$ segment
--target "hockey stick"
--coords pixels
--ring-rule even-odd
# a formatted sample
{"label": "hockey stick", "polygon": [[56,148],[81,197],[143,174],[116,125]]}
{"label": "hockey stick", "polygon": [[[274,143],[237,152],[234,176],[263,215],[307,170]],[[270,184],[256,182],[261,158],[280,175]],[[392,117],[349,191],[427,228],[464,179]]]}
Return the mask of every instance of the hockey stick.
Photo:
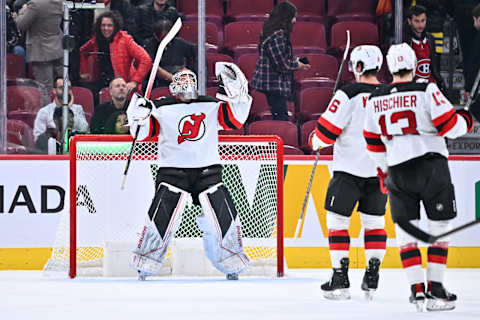
{"label": "hockey stick", "polygon": [[[313,165],[312,170],[307,188],[305,197],[302,205],[301,212],[300,216],[297,223],[294,236],[294,239],[297,239],[303,219],[306,207],[306,205],[310,191],[314,176],[318,162],[320,153],[320,150],[318,150],[315,155],[315,159]],[[342,60],[336,80],[333,91],[334,95],[338,87],[340,81],[344,63],[347,57],[350,47],[350,30],[347,30],[347,41],[345,49]]]}
{"label": "hockey stick", "polygon": [[418,227],[414,225],[408,220],[400,220],[396,222],[404,231],[408,233],[412,236],[426,243],[433,243],[442,238],[460,231],[476,224],[480,223],[480,219],[476,219],[470,222],[459,226],[447,232],[437,235],[432,235],[424,231]]}
{"label": "hockey stick", "polygon": [[464,109],[468,111],[472,102],[474,97],[477,90],[478,85],[480,81],[480,69],[479,69],[470,93],[470,95]]}
{"label": "hockey stick", "polygon": [[[176,35],[179,31],[182,25],[181,19],[179,17],[165,37],[161,41],[158,47],[157,52],[155,57],[150,75],[148,81],[146,91],[144,96],[148,99],[150,96],[159,65],[161,58],[166,47],[169,42],[171,42]],[[124,171],[122,180],[121,182],[120,189],[123,190],[125,185],[127,175],[134,150],[140,129],[140,125],[138,125],[135,134],[131,147]]]}

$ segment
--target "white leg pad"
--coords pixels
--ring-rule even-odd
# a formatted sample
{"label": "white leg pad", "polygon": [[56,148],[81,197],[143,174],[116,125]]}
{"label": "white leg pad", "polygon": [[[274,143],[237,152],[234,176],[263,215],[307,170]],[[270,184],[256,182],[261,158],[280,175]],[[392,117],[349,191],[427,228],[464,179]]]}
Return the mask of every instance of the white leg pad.
{"label": "white leg pad", "polygon": [[360,214],[360,215],[362,223],[364,229],[369,230],[380,229],[384,229],[385,225],[385,220],[384,216],[378,216],[361,213]]}
{"label": "white leg pad", "polygon": [[[400,227],[396,223],[395,225],[396,237],[396,241],[399,248],[406,245],[411,243],[415,243],[415,245],[418,241],[418,240],[406,232]],[[418,227],[419,224],[419,220],[412,220],[409,222]]]}
{"label": "white leg pad", "polygon": [[327,211],[326,221],[328,230],[329,229],[338,230],[348,229],[350,222],[350,217],[348,217],[335,213]]}
{"label": "white leg pad", "polygon": [[[207,257],[216,269],[226,274],[235,273],[239,274],[249,267],[250,263],[250,259],[243,249],[241,224],[238,215],[233,219],[231,219],[230,226],[222,238],[222,231],[214,209],[216,206],[210,202],[209,196],[218,192],[225,193],[225,186],[221,183],[206,190],[199,194],[199,199],[203,210],[203,214],[197,218],[197,223],[200,229],[203,233],[203,240],[205,252]],[[235,208],[232,208],[226,199],[224,199],[227,209],[230,213],[231,218],[233,218]]]}
{"label": "white leg pad", "polygon": [[[438,221],[428,220],[428,224],[429,232],[430,234],[435,235],[441,234],[447,232],[451,230],[451,226],[450,221],[452,220],[448,220]],[[450,238],[449,236],[437,240],[437,242],[449,242]]]}
{"label": "white leg pad", "polygon": [[177,193],[179,196],[178,202],[172,206],[173,211],[164,236],[163,240],[154,222],[147,216],[146,221],[139,238],[136,248],[134,248],[131,266],[146,275],[153,275],[159,272],[165,260],[170,243],[180,225],[183,211],[185,207],[189,194],[186,192],[180,189],[162,182],[159,188],[166,188],[165,192]]}

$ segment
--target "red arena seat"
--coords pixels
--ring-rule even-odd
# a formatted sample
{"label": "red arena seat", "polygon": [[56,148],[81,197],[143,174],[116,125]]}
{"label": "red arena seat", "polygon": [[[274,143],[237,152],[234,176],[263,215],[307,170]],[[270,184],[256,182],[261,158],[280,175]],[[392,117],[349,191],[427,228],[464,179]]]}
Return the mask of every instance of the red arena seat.
{"label": "red arena seat", "polygon": [[258,59],[258,54],[253,53],[251,54],[245,54],[241,56],[236,59],[236,63],[243,72],[248,80],[251,80],[254,72],[256,63]]}
{"label": "red arena seat", "polygon": [[[224,14],[224,0],[205,0],[205,17],[207,22],[211,22],[216,24],[220,29],[222,26],[222,22]],[[196,22],[198,18],[198,5],[197,1],[185,0],[177,1],[177,5],[178,11],[183,13],[187,21],[191,21]]]}
{"label": "red arena seat", "polygon": [[[29,125],[22,121],[18,120],[7,119],[7,143],[15,145],[8,148],[10,153],[22,153],[27,152],[34,147],[34,141],[32,128]],[[21,148],[22,145],[25,149]]]}
{"label": "red arena seat", "polygon": [[206,53],[206,54],[208,74],[208,84],[211,85],[217,84],[218,82],[215,75],[215,63],[221,61],[229,62],[233,62],[233,58],[228,55],[224,54],[209,52]]}
{"label": "red arena seat", "polygon": [[304,122],[310,120],[316,120],[326,109],[333,95],[332,88],[324,87],[311,87],[301,91],[299,97],[299,112],[297,117],[299,121]]}
{"label": "red arena seat", "polygon": [[339,53],[343,53],[346,43],[347,36],[346,34],[346,30],[350,30],[350,47],[353,48],[359,45],[364,45],[369,44],[374,45],[378,45],[378,29],[376,24],[370,22],[360,21],[346,21],[342,22],[339,22],[333,25],[331,29],[331,48],[335,50]]}
{"label": "red arena seat", "polygon": [[273,7],[273,1],[271,0],[240,1],[237,0],[233,1],[227,1],[227,15],[232,19],[236,21],[263,21],[267,19],[267,14],[269,14]]}
{"label": "red arena seat", "polygon": [[[209,22],[205,22],[206,42],[206,48],[210,51],[216,51],[223,46],[223,34],[218,28],[216,24]],[[198,40],[198,21],[186,21],[182,23],[182,27],[179,32],[179,35],[184,39],[188,41],[196,44]]]}
{"label": "red arena seat", "polygon": [[225,48],[232,52],[236,58],[245,53],[258,53],[258,47],[259,37],[262,31],[263,26],[262,22],[233,22],[225,25],[224,38],[224,44]]}
{"label": "red arena seat", "polygon": [[325,53],[327,48],[326,34],[324,25],[320,23],[312,22],[297,22],[293,28],[291,36],[291,40],[294,52],[298,55],[309,53]]}
{"label": "red arena seat", "polygon": [[310,54],[305,57],[307,57],[311,66],[310,70],[299,70],[294,72],[294,78],[298,85],[301,89],[312,86],[322,86],[333,87],[338,71],[338,64],[337,59],[333,56],[325,54]]}
{"label": "red arena seat", "polygon": [[7,53],[7,69],[6,67],[7,73],[7,79],[25,78],[26,77],[25,66],[25,62],[23,58],[21,56],[14,54],[9,53],[8,55]]}
{"label": "red arena seat", "polygon": [[265,120],[261,120],[259,121],[255,121],[248,125],[247,130],[247,134],[254,135],[276,135],[282,138],[285,145],[289,145],[294,147],[298,147],[298,130],[297,126],[293,123],[289,121]]}
{"label": "red arena seat", "polygon": [[[271,120],[272,116],[266,97],[263,93],[255,90],[250,90],[250,94],[252,97],[252,105],[250,111],[248,122],[259,120]],[[291,103],[287,102],[287,109],[289,120],[293,121],[295,117],[295,105]]]}
{"label": "red arena seat", "polygon": [[296,16],[297,21],[306,21],[319,22],[323,23],[326,22],[326,0],[314,0],[316,1],[308,0],[288,0],[296,6],[297,10],[297,18]]}
{"label": "red arena seat", "polygon": [[29,86],[17,86],[7,86],[7,112],[19,110],[35,112],[39,110],[42,106],[42,98],[40,90],[37,88]]}

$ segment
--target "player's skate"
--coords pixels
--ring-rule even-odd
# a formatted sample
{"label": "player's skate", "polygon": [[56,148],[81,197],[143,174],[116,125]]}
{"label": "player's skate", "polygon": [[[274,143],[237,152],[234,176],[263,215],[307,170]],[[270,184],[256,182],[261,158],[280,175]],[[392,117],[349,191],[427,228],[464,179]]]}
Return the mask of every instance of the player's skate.
{"label": "player's skate", "polygon": [[411,285],[411,295],[409,298],[410,303],[414,304],[418,312],[423,312],[423,308],[425,303],[425,287],[424,283],[419,283]]}
{"label": "player's skate", "polygon": [[139,270],[138,271],[138,280],[143,281],[145,281],[147,276],[153,275],[152,274]]}
{"label": "player's skate", "polygon": [[456,295],[449,292],[444,288],[442,282],[436,282],[432,281],[428,283],[428,290],[426,294],[427,301],[426,306],[427,311],[439,311],[452,310],[455,308],[455,304],[457,299]]}
{"label": "player's skate", "polygon": [[239,275],[236,273],[230,273],[226,275],[226,279],[229,280],[237,280],[239,279]]}
{"label": "player's skate", "polygon": [[331,279],[327,282],[321,285],[321,288],[324,293],[325,298],[335,300],[343,300],[350,299],[350,295],[349,290],[350,285],[348,275],[349,258],[344,258],[340,260],[341,266],[340,268],[333,268],[333,273]]}
{"label": "player's skate", "polygon": [[379,270],[381,262],[377,257],[373,257],[369,260],[367,268],[365,272],[361,286],[361,288],[364,292],[366,300],[372,300],[374,293],[378,287],[379,275]]}

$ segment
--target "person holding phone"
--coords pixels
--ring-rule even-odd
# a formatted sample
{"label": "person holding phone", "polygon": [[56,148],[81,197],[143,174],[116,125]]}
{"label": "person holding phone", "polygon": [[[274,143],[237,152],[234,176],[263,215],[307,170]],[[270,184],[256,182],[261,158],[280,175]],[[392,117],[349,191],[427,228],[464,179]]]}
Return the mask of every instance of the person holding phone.
{"label": "person holding phone", "polygon": [[293,78],[293,71],[302,69],[307,71],[310,67],[307,60],[301,60],[297,57],[293,56],[290,38],[290,34],[296,21],[296,7],[291,3],[287,1],[280,3],[272,9],[267,20],[264,23],[258,46],[259,50],[259,55],[251,82],[251,87],[265,94],[274,120],[281,120],[288,121],[288,115],[286,101],[293,99],[293,92],[292,88]]}
{"label": "person holding phone", "polygon": [[[53,115],[56,107],[62,107],[63,95],[63,77],[56,77],[53,83],[53,87],[52,91],[54,95],[54,100],[39,110],[36,116],[33,129],[34,141],[36,142],[39,136],[44,133],[50,128],[57,128]],[[74,118],[73,131],[84,133],[88,131],[89,125],[85,117],[85,114],[82,106],[78,104],[74,104],[74,97],[71,88],[71,84],[69,81],[69,102],[68,107],[73,112]]]}

